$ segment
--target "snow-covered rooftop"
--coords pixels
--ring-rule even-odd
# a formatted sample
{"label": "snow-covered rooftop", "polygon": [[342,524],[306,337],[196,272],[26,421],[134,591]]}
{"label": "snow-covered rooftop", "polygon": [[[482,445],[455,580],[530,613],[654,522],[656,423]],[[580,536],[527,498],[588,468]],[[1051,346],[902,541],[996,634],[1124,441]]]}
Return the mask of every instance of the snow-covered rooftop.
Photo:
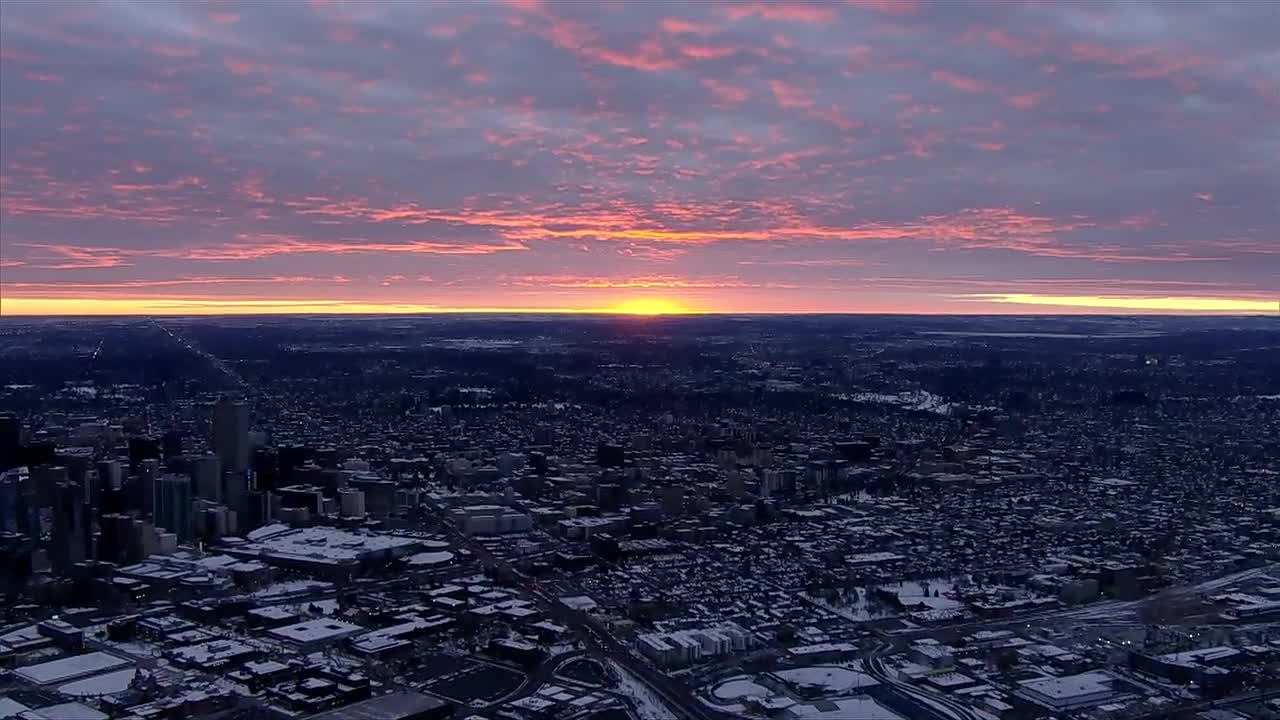
{"label": "snow-covered rooftop", "polygon": [[129,660],[104,652],[92,652],[20,668],[15,671],[18,676],[37,685],[43,685],[67,681],[119,668],[129,664]]}
{"label": "snow-covered rooftop", "polygon": [[325,527],[310,527],[265,534],[251,533],[250,541],[227,550],[237,555],[254,554],[266,559],[273,558],[306,560],[312,562],[344,563],[358,561],[376,553],[391,552],[397,554],[408,554],[422,545],[419,539],[386,534],[364,533]]}

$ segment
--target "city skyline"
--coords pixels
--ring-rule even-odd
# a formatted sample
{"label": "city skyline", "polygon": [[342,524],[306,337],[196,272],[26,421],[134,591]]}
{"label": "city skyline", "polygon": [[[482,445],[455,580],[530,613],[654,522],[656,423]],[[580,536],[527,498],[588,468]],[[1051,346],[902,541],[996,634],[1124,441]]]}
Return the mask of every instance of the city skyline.
{"label": "city skyline", "polygon": [[0,314],[557,311],[657,314],[693,312],[1047,313],[1186,312],[1276,313],[1280,270],[1280,122],[1280,62],[1273,36],[1280,12],[1276,3],[975,3],[878,0],[835,2],[578,3],[523,0],[487,3],[146,3],[119,1],[88,3],[7,2],[0,28]]}

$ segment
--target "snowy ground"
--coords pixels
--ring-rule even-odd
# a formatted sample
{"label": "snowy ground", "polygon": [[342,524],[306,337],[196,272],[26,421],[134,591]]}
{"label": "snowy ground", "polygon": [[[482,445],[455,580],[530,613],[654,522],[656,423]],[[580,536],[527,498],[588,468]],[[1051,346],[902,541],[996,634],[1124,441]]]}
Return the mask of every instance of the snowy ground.
{"label": "snowy ground", "polygon": [[774,672],[775,675],[786,682],[794,685],[820,687],[825,691],[834,694],[846,693],[856,689],[878,685],[877,681],[869,675],[840,667],[828,666],[813,666]]}
{"label": "snowy ground", "polygon": [[848,720],[853,717],[859,720],[907,720],[900,715],[881,705],[871,698],[864,696],[792,706],[788,711],[793,717],[808,720]]}
{"label": "snowy ground", "polygon": [[128,688],[136,673],[136,669],[129,668],[84,679],[69,683],[58,688],[58,692],[75,697],[82,697],[112,694],[122,692]]}
{"label": "snowy ground", "polygon": [[301,579],[281,581],[267,586],[252,593],[252,597],[261,599],[307,591],[322,592],[333,589],[333,584],[328,582]]}
{"label": "snowy ground", "polygon": [[770,689],[756,683],[747,676],[737,676],[718,685],[713,689],[712,694],[717,700],[731,701],[749,697],[768,697],[774,694]]}
{"label": "snowy ground", "polygon": [[634,707],[636,715],[642,720],[671,720],[679,715],[640,680],[615,661],[610,660],[609,663],[616,673],[619,682],[616,691],[629,699]]}

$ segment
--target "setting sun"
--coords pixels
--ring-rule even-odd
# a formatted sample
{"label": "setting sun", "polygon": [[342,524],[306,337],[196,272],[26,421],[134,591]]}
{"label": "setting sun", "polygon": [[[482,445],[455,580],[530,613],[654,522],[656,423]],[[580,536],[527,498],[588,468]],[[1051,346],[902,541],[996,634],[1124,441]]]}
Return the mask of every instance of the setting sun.
{"label": "setting sun", "polygon": [[663,298],[641,297],[623,301],[611,307],[610,311],[621,314],[644,315],[687,314],[698,312],[677,302]]}

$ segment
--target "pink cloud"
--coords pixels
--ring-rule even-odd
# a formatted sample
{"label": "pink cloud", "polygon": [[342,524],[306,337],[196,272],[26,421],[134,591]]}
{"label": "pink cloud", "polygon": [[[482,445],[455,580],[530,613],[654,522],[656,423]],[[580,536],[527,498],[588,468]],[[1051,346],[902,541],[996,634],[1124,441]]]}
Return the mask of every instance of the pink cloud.
{"label": "pink cloud", "polygon": [[786,108],[810,108],[815,104],[810,92],[803,88],[788,84],[780,80],[770,80],[769,86],[779,106]]}
{"label": "pink cloud", "polygon": [[258,68],[255,64],[246,60],[235,58],[225,58],[223,62],[225,68],[234,75],[243,76],[254,72]]}
{"label": "pink cloud", "polygon": [[711,91],[716,100],[723,103],[735,104],[743,102],[749,98],[751,94],[748,89],[713,78],[703,78],[702,85]]}
{"label": "pink cloud", "polygon": [[715,30],[714,26],[708,24],[698,23],[681,18],[670,17],[662,19],[660,25],[665,32],[672,34],[709,34]]}
{"label": "pink cloud", "polygon": [[914,0],[846,0],[848,5],[889,15],[903,16],[915,14],[919,9],[918,3]]}
{"label": "pink cloud", "polygon": [[770,3],[752,2],[743,4],[732,5],[727,8],[726,13],[731,20],[739,20],[751,17],[759,17],[764,19],[811,23],[815,24],[829,22],[835,18],[837,12],[831,6],[794,2]]}
{"label": "pink cloud", "polygon": [[1036,108],[1046,99],[1050,97],[1054,94],[1052,89],[1046,89],[1020,95],[1010,96],[1006,98],[1006,102],[1010,105],[1021,110],[1030,110]]}
{"label": "pink cloud", "polygon": [[699,45],[685,45],[680,47],[680,52],[689,57],[702,60],[723,58],[731,56],[737,53],[737,49],[729,46]]}
{"label": "pink cloud", "polygon": [[977,92],[984,89],[984,84],[976,79],[948,70],[940,69],[932,72],[931,77],[934,81],[948,86],[954,89],[966,92]]}

